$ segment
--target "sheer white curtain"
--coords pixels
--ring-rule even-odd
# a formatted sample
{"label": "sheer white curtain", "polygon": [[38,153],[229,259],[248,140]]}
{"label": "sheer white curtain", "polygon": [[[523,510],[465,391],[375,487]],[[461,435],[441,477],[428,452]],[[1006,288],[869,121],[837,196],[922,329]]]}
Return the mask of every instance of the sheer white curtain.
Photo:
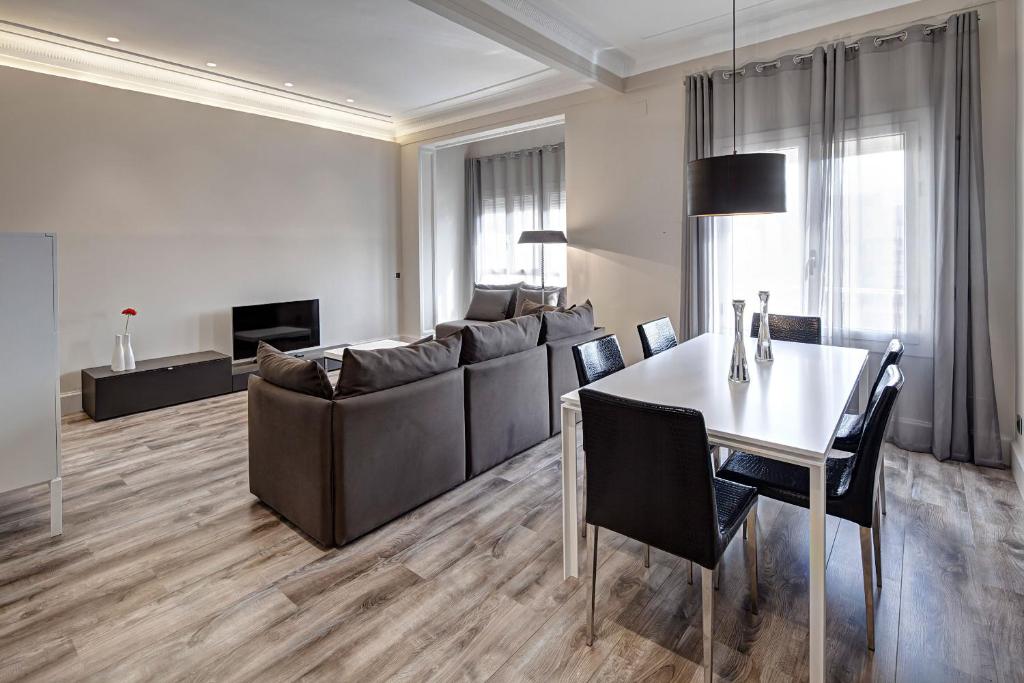
{"label": "sheer white curtain", "polygon": [[[540,285],[540,247],[518,244],[520,234],[527,230],[565,230],[565,197],[564,144],[529,149],[467,161],[467,207],[476,283],[499,284],[522,282]],[[545,277],[547,285],[566,286],[566,245],[552,245],[545,246]]]}

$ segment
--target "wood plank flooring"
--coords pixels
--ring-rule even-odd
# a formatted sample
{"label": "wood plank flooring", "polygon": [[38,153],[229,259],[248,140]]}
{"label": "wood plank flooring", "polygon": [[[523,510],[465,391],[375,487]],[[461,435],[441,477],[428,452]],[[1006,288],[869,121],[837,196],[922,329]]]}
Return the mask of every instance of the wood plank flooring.
{"label": "wood plank flooring", "polygon": [[[265,680],[701,681],[700,573],[689,586],[685,562],[654,550],[650,570],[642,566],[639,544],[609,532],[601,533],[596,642],[585,646],[586,578],[564,581],[561,576],[559,440],[552,439],[342,549],[321,548],[251,497],[247,487],[246,403],[244,393],[101,423],[77,415],[64,422],[65,535],[50,540],[45,486],[0,496],[0,681]],[[883,589],[876,593],[876,653],[867,652],[857,528],[830,517],[828,527],[828,680],[834,681],[1024,681],[1024,505],[1009,473],[933,461],[932,457],[889,449],[887,453],[888,514],[883,525]],[[807,672],[807,512],[764,499],[760,514],[760,615],[749,613],[743,543],[733,543],[725,559],[715,623],[716,676],[725,681],[801,681]]]}

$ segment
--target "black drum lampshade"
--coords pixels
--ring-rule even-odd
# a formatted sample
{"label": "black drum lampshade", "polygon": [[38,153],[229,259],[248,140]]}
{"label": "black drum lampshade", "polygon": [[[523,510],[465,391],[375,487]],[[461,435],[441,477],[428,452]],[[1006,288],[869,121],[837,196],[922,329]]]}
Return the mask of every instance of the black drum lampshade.
{"label": "black drum lampshade", "polygon": [[785,155],[776,153],[752,153],[748,154],[732,154],[709,157],[692,161],[688,165],[688,189],[687,193],[688,215],[692,217],[782,213],[786,212]]}

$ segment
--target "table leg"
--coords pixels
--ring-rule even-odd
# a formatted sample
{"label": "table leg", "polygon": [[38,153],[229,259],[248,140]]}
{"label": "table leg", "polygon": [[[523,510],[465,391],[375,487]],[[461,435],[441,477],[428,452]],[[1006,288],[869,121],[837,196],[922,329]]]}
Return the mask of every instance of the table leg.
{"label": "table leg", "polygon": [[810,579],[809,594],[809,607],[810,683],[822,683],[825,679],[825,619],[826,613],[825,590],[825,563],[826,557],[825,528],[826,524],[825,501],[825,468],[823,464],[809,467],[810,483],[810,517],[809,521],[810,533],[809,556]]}
{"label": "table leg", "polygon": [[561,409],[562,427],[562,500],[563,524],[563,574],[566,579],[579,576],[578,559],[578,523],[577,500],[577,457],[576,412],[563,405]]}
{"label": "table leg", "polygon": [[63,534],[62,495],[62,478],[58,477],[51,480],[49,485],[50,493],[50,501],[51,537]]}

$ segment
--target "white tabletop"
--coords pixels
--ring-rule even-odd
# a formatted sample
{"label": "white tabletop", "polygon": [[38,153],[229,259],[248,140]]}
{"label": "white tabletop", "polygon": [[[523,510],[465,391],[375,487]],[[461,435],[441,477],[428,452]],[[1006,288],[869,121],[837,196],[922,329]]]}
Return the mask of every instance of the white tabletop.
{"label": "white tabletop", "polygon": [[323,356],[335,360],[342,361],[345,348],[357,350],[376,350],[408,346],[409,343],[390,339],[382,339],[369,342],[351,345],[347,347],[325,350]]}
{"label": "white tabletop", "polygon": [[[785,459],[802,460],[820,460],[826,457],[841,417],[857,385],[868,356],[865,350],[832,346],[772,341],[774,362],[760,363],[754,360],[756,339],[746,339],[750,383],[738,384],[727,381],[734,338],[727,335],[705,334],[591,384],[588,388],[622,397],[651,403],[699,410],[703,414],[710,441],[723,446],[775,452]],[[579,406],[578,392],[571,392],[562,397],[565,406]]]}

